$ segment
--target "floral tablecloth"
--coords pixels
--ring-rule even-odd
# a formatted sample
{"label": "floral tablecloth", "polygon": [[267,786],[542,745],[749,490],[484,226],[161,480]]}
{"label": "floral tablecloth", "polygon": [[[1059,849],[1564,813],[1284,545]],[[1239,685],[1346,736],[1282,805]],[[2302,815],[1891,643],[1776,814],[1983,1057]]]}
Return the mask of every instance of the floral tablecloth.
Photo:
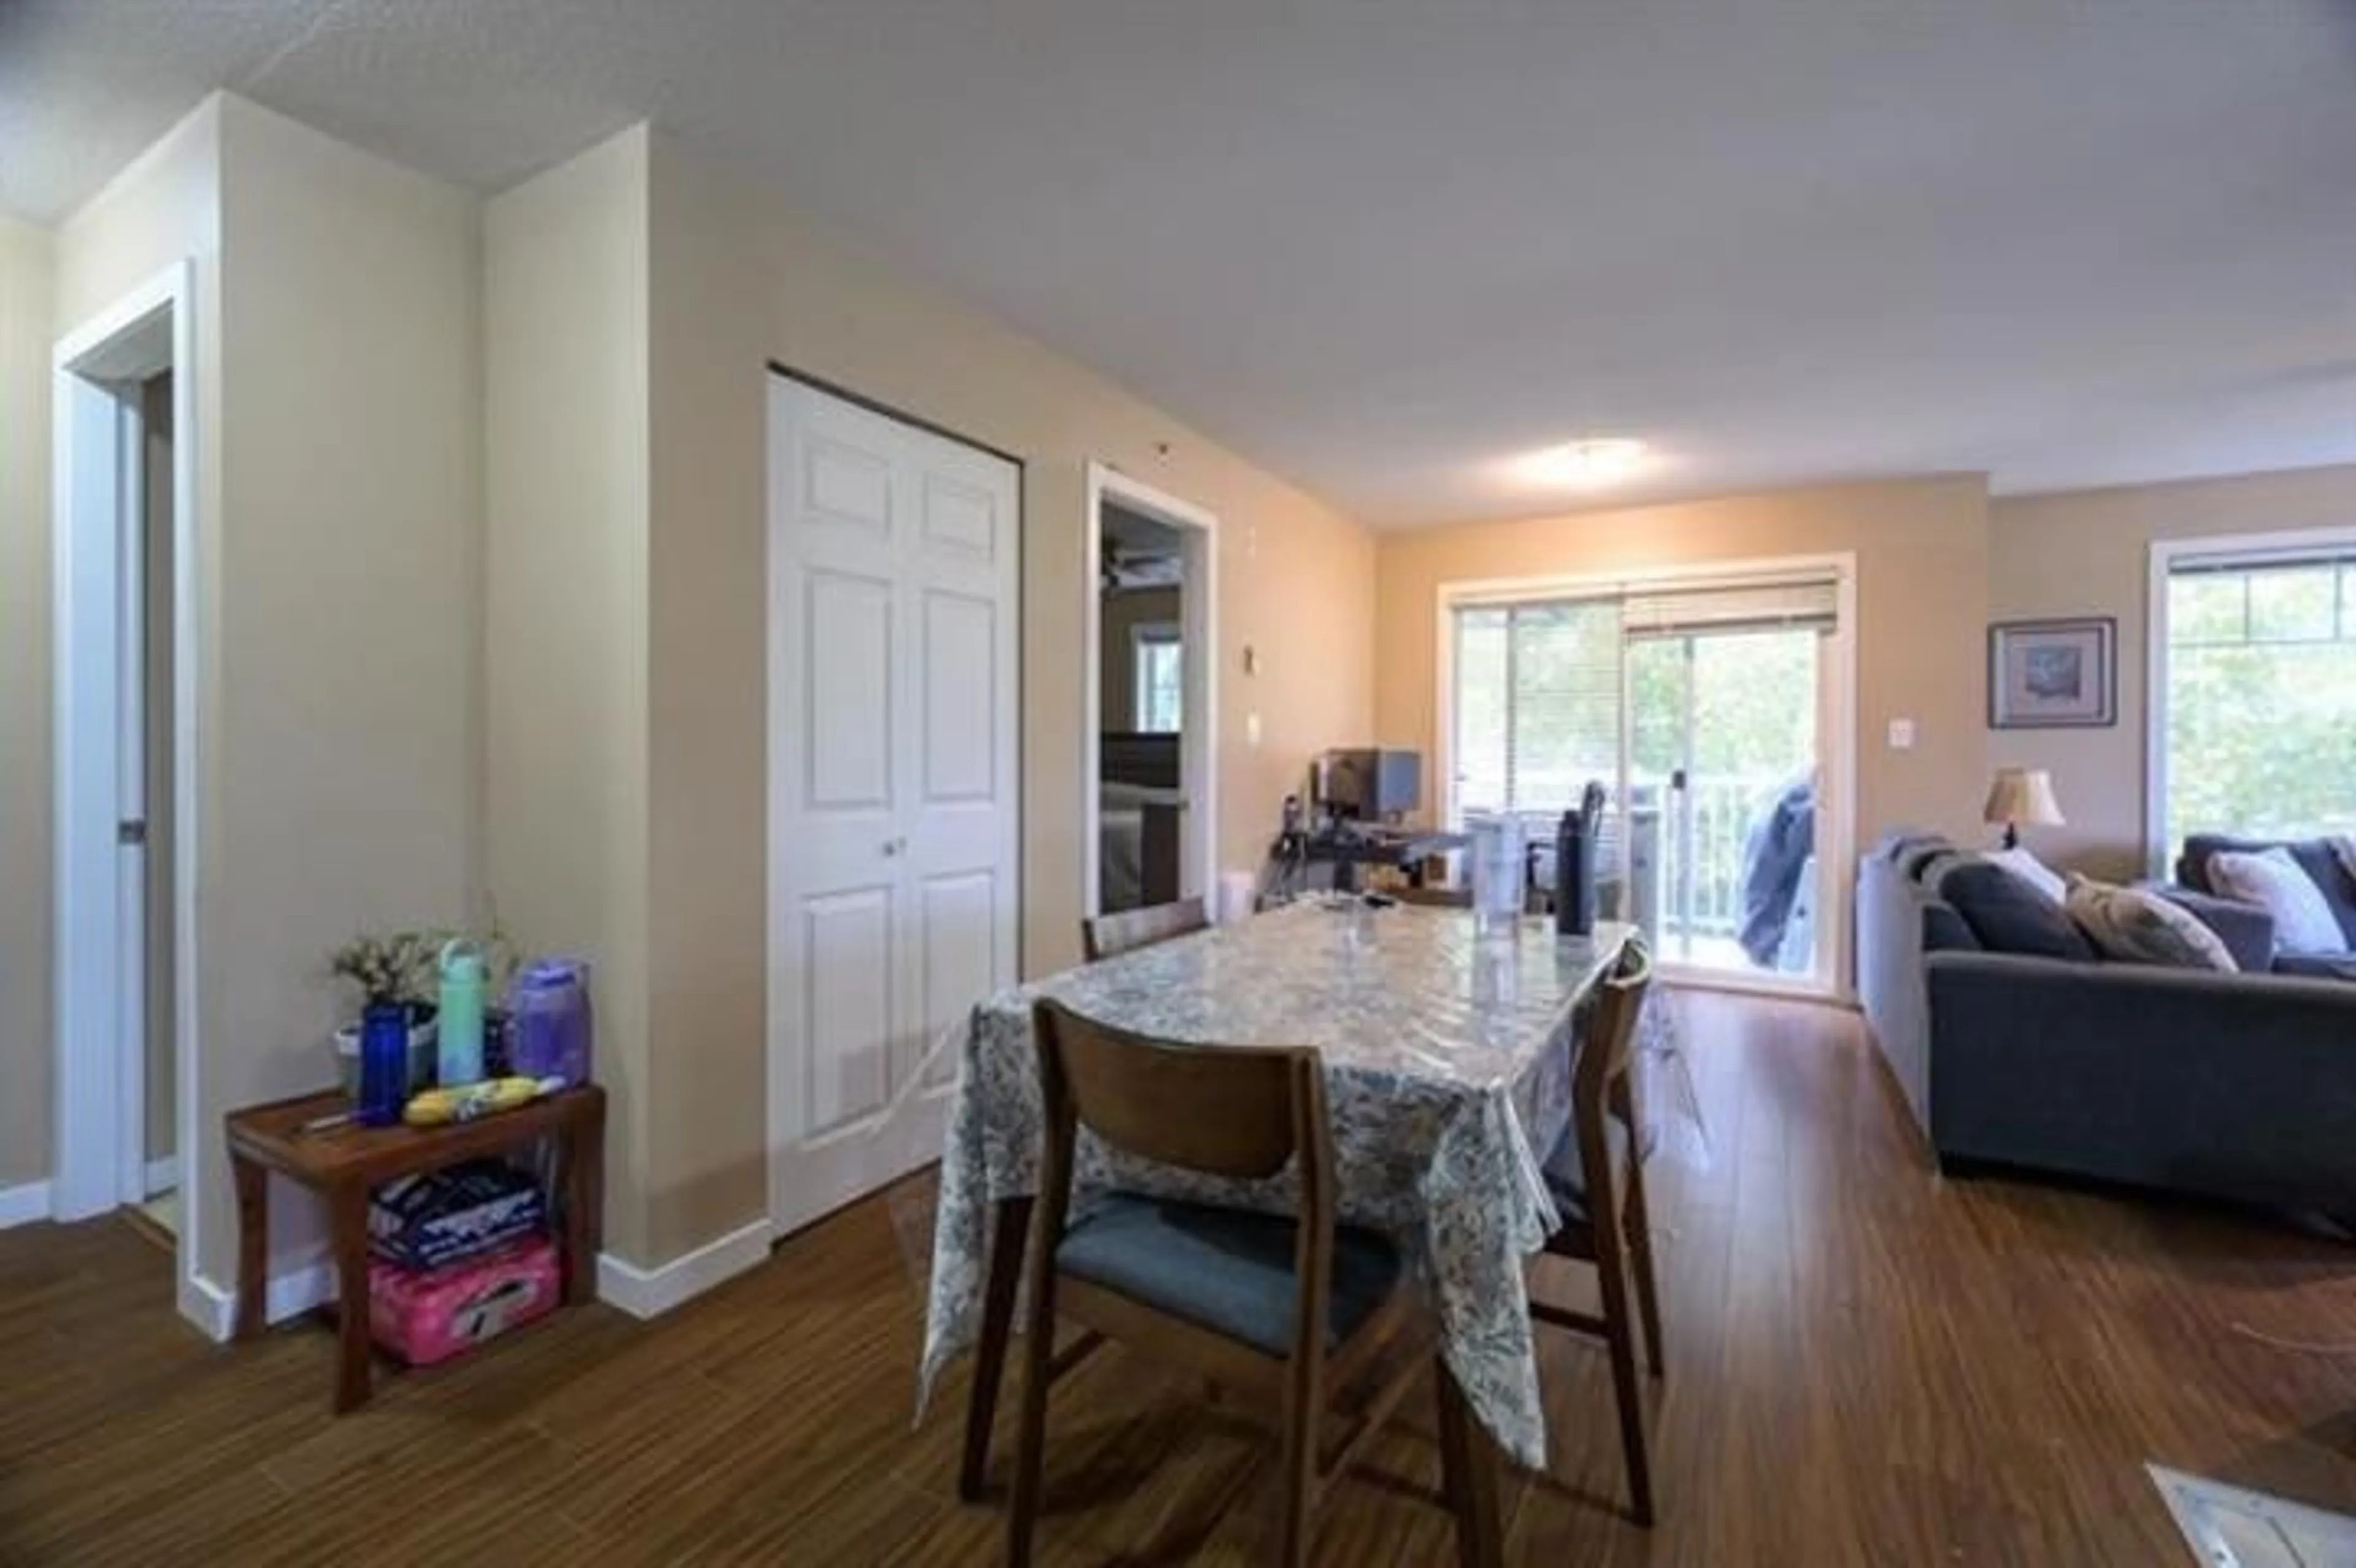
{"label": "floral tablecloth", "polygon": [[[1375,910],[1355,902],[1341,909],[1301,903],[1014,988],[976,1008],[960,1043],[960,1070],[941,1169],[921,1387],[927,1394],[940,1370],[977,1339],[992,1203],[1035,1191],[1041,1118],[1031,1004],[1051,996],[1089,1017],[1163,1038],[1196,1043],[1316,1046],[1325,1062],[1342,1218],[1390,1233],[1413,1261],[1440,1325],[1443,1353],[1477,1416],[1519,1464],[1542,1467],[1547,1439],[1522,1269],[1558,1222],[1538,1162],[1569,1122],[1568,1034],[1629,930],[1603,924],[1589,938],[1558,937],[1543,919],[1482,935],[1467,912],[1405,906]],[[1083,1136],[1077,1172],[1081,1191],[1119,1187],[1278,1212],[1293,1207],[1289,1177],[1250,1183],[1195,1177],[1132,1159]]]}

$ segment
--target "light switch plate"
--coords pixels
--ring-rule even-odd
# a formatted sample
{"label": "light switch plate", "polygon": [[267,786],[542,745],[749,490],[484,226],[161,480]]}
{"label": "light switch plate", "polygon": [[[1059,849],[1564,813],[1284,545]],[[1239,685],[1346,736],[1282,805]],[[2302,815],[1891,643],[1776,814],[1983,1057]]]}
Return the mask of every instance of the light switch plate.
{"label": "light switch plate", "polygon": [[1892,719],[1888,725],[1888,742],[1890,749],[1901,751],[1912,749],[1915,741],[1915,723],[1910,718]]}
{"label": "light switch plate", "polygon": [[1246,726],[1248,745],[1254,748],[1258,747],[1261,741],[1261,719],[1257,710],[1248,713]]}

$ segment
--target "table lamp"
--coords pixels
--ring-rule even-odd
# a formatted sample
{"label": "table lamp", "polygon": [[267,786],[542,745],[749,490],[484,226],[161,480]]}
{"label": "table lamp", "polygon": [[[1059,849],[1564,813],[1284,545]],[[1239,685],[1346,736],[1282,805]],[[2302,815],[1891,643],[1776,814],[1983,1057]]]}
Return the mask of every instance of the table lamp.
{"label": "table lamp", "polygon": [[2003,847],[2008,849],[2019,846],[2019,826],[2060,826],[2066,822],[2055,798],[2047,770],[2005,766],[1997,770],[1984,807],[1983,821],[2005,826]]}

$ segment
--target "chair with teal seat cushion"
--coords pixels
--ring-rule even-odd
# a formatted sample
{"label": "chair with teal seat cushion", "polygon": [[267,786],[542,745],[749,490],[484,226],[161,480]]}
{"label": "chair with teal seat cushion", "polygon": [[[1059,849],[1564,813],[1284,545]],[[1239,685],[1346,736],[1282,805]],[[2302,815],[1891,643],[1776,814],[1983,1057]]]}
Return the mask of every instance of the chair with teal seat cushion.
{"label": "chair with teal seat cushion", "polygon": [[[1275,1356],[1287,1355],[1294,1337],[1298,1309],[1298,1222],[1288,1218],[1114,1193],[1072,1221],[1057,1252],[1058,1267],[1068,1277],[1087,1280]],[[1397,1247],[1378,1232],[1339,1224],[1334,1231],[1327,1332],[1328,1349],[1344,1342],[1378,1309],[1400,1284],[1405,1271]]]}
{"label": "chair with teal seat cushion", "polygon": [[[1058,1318],[1151,1359],[1176,1362],[1223,1390],[1260,1393],[1280,1411],[1280,1563],[1306,1568],[1312,1512],[1425,1367],[1437,1391],[1446,1495],[1467,1553],[1492,1535],[1485,1486],[1473,1467],[1469,1410],[1437,1350],[1435,1327],[1415,1301],[1398,1250],[1380,1234],[1337,1223],[1335,1179],[1321,1060],[1314,1050],[1181,1044],[1111,1029],[1045,999],[1034,1010],[1044,1133],[1030,1278],[1024,1392],[1006,1557],[1011,1568],[1028,1564],[1041,1505],[1046,1408],[1055,1374]],[[1249,1183],[1291,1172],[1299,1189],[1295,1216],[1273,1216],[1121,1193],[1103,1196],[1073,1216],[1076,1140],[1082,1125],[1109,1148],[1198,1175]],[[1337,1443],[1322,1435],[1328,1416],[1346,1409],[1355,1423]]]}

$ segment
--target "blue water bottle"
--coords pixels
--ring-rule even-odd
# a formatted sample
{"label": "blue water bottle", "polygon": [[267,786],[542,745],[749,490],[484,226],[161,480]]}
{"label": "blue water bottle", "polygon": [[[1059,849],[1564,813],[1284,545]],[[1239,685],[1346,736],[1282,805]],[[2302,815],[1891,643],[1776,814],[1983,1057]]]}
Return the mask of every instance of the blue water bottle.
{"label": "blue water bottle", "polygon": [[441,1087],[455,1088],[479,1082],[485,1077],[484,1051],[487,977],[481,948],[462,938],[444,944],[440,958],[438,1081]]}
{"label": "blue water bottle", "polygon": [[399,1002],[371,1002],[363,1011],[359,1056],[359,1089],[355,1115],[362,1125],[385,1126],[400,1120],[409,1087],[409,1010]]}

